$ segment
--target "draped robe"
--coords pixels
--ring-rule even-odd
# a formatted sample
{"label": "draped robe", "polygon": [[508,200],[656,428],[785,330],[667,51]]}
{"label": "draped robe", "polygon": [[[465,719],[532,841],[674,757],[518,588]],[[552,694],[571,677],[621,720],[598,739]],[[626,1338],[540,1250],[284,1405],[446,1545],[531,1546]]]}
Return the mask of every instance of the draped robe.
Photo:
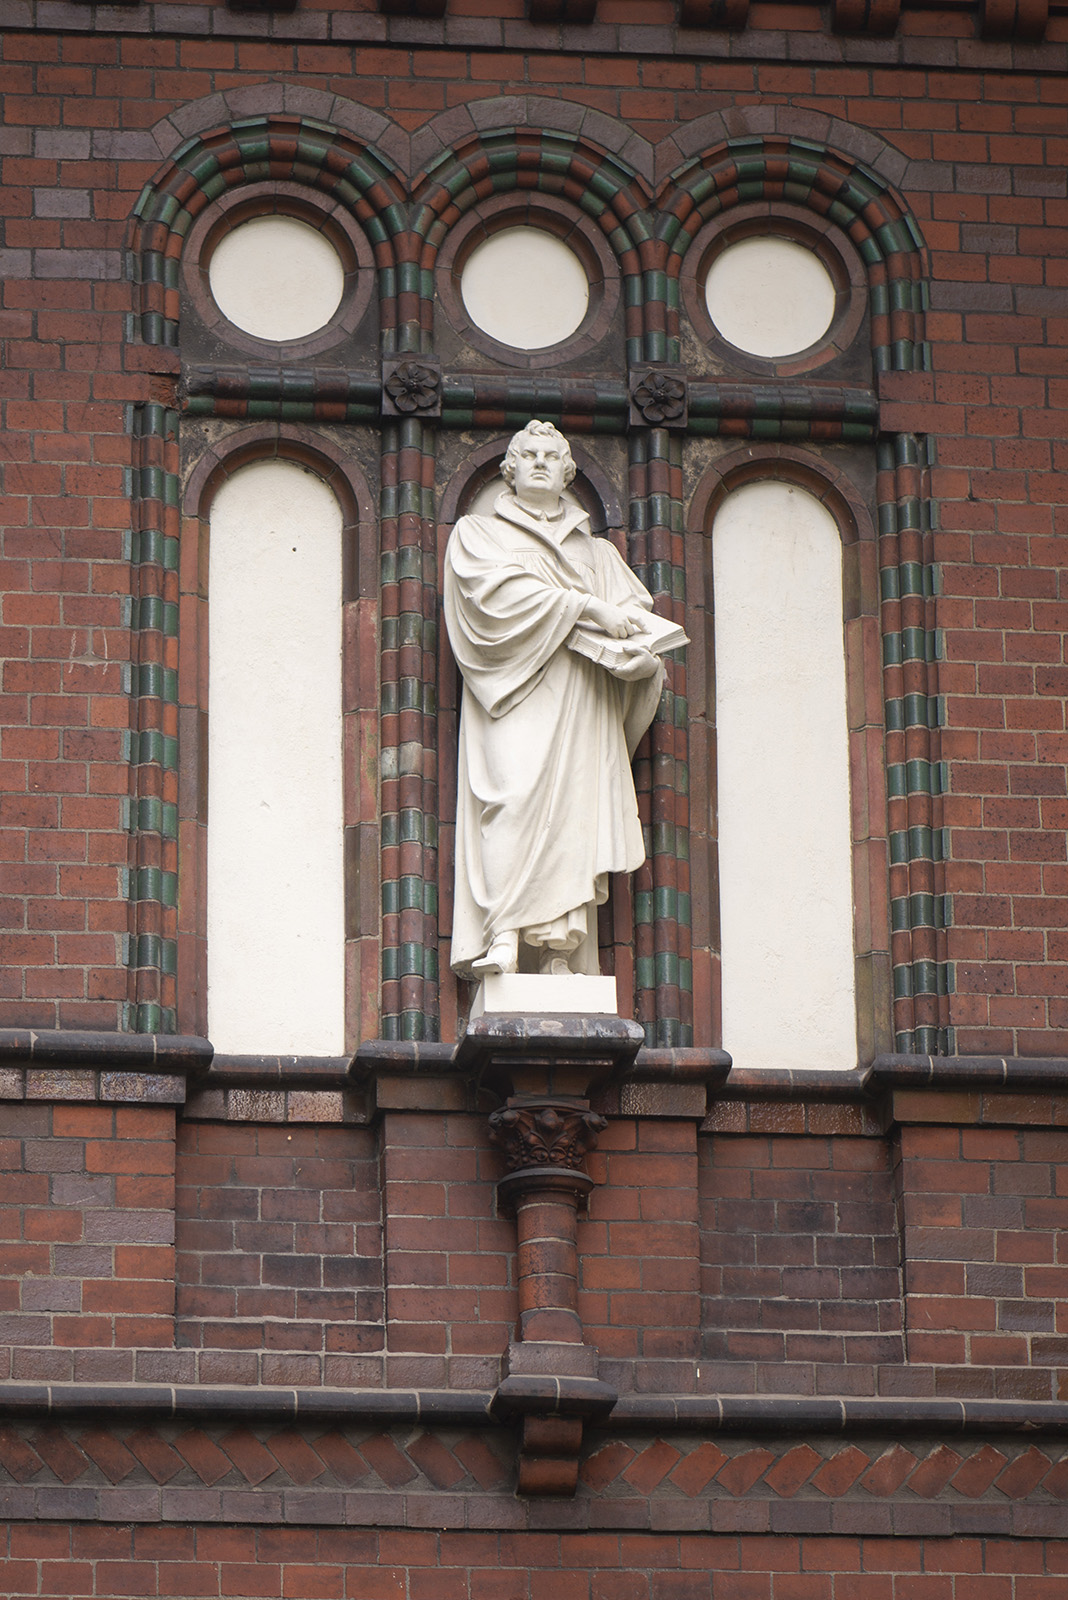
{"label": "draped robe", "polygon": [[663,673],[627,683],[566,646],[588,597],[651,609],[652,599],[608,540],[591,537],[586,513],[565,501],[559,519],[539,519],[506,493],[497,498],[494,514],[460,518],[451,535],[445,555],[444,609],[449,639],[465,683],[459,733],[455,894],[451,962],[465,976],[499,933],[519,929],[522,943],[549,944],[569,950],[572,971],[598,972],[595,910],[607,898],[609,873],[635,870],[645,858],[630,763],[635,746],[656,713]]}

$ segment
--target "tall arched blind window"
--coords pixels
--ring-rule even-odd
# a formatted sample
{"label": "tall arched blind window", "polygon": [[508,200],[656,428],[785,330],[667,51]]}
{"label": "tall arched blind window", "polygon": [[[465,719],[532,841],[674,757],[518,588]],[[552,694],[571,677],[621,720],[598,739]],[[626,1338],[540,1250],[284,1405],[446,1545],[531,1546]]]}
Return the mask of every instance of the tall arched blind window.
{"label": "tall arched blind window", "polygon": [[713,535],[723,1043],[740,1067],[854,1067],[858,1061],[854,969],[849,765],[840,533],[828,511],[808,492],[781,482],[762,482],[738,489],[727,498],[715,518]]}
{"label": "tall arched blind window", "polygon": [[340,1054],[344,1048],[344,912],[341,662],[341,508],[323,480],[294,463],[271,459],[236,471],[220,488],[212,506],[209,556],[208,827],[207,878],[208,1028],[217,1051],[237,1053]]}

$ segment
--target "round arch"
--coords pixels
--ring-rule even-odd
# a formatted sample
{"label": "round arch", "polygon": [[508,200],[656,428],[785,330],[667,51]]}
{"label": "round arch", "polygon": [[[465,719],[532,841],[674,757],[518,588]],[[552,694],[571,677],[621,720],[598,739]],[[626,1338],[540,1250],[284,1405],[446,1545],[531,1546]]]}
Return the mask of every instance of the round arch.
{"label": "round arch", "polygon": [[728,136],[680,165],[658,192],[656,238],[663,252],[670,336],[678,343],[679,271],[692,242],[711,219],[754,202],[802,207],[841,230],[856,250],[867,270],[873,363],[876,371],[922,371],[927,363],[922,327],[926,301],[925,245],[917,223],[890,183],[865,161],[810,138],[779,131],[752,131]]}
{"label": "round arch", "polygon": [[334,127],[300,116],[268,113],[198,134],[181,145],[143,192],[135,209],[131,243],[140,289],[140,332],[145,344],[178,344],[179,296],[179,261],[191,225],[209,203],[233,188],[267,179],[299,185],[320,192],[350,212],[364,229],[374,252],[383,301],[391,294],[395,260],[394,237],[403,225],[404,192],[394,169],[384,157]]}

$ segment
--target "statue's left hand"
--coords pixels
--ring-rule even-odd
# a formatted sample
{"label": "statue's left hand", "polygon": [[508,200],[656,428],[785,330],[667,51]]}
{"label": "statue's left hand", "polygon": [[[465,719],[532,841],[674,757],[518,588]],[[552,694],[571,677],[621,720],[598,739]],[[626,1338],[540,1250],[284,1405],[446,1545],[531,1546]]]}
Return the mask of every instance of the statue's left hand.
{"label": "statue's left hand", "polygon": [[640,681],[651,677],[661,668],[660,658],[652,652],[642,647],[628,652],[623,662],[613,669],[613,675],[624,681]]}

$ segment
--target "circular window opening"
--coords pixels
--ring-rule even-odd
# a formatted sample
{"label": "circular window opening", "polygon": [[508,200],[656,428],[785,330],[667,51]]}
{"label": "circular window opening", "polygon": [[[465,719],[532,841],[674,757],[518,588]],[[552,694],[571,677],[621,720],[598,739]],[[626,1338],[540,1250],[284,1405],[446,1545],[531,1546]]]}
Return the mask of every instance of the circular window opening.
{"label": "circular window opening", "polygon": [[207,273],[212,297],[225,318],[237,328],[260,339],[279,342],[305,338],[327,326],[337,311],[346,287],[345,267],[332,243],[310,225],[290,216],[276,213],[254,217],[220,236],[211,255]]}
{"label": "circular window opening", "polygon": [[708,270],[704,287],[707,310],[717,333],[731,345],[749,354],[770,359],[792,356],[820,342],[834,321],[837,305],[837,287],[823,262],[812,251],[790,239],[768,235],[753,235],[731,244],[715,257]]}
{"label": "circular window opening", "polygon": [[590,306],[590,286],[586,269],[568,245],[552,234],[531,226],[513,226],[491,234],[469,254],[460,275],[460,290],[465,310],[475,326],[492,339],[518,350],[533,351],[553,346],[569,338],[583,324]]}

